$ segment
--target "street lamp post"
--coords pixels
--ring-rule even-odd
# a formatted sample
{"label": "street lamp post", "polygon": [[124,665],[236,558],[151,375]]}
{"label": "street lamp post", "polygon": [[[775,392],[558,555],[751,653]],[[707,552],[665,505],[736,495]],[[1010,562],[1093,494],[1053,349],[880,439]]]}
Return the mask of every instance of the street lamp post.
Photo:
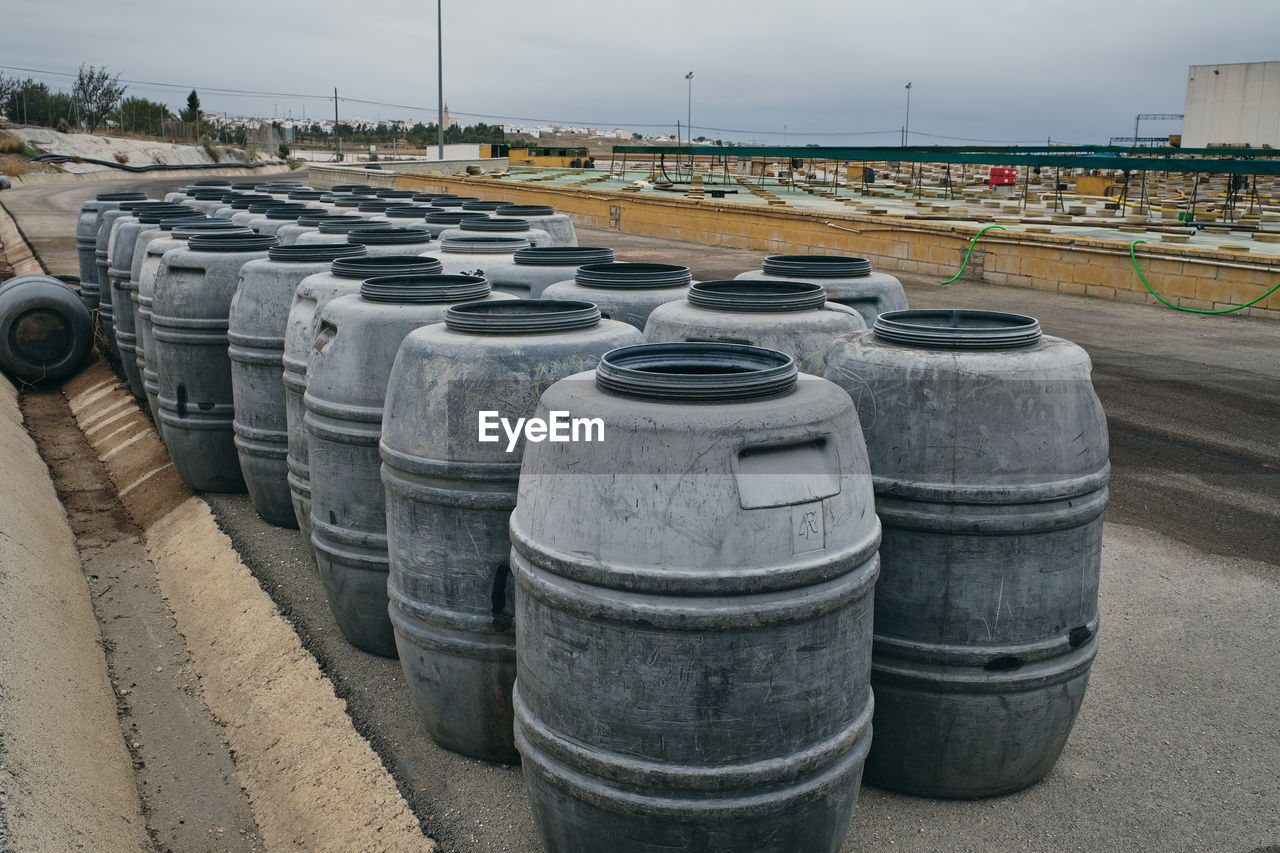
{"label": "street lamp post", "polygon": [[[693,140],[691,120],[691,89],[694,72],[690,71],[685,75],[688,86],[687,119],[687,127],[689,135],[689,141],[691,147]],[[691,149],[689,160],[690,166],[692,169],[693,156]]]}
{"label": "street lamp post", "polygon": [[444,161],[444,111],[442,71],[443,67],[442,52],[442,17],[441,6],[442,0],[437,0],[438,68],[438,157],[439,161]]}
{"label": "street lamp post", "polygon": [[909,122],[910,100],[910,92],[913,84],[909,82],[905,85],[906,91],[906,113],[904,126],[902,143],[905,148],[909,138]]}

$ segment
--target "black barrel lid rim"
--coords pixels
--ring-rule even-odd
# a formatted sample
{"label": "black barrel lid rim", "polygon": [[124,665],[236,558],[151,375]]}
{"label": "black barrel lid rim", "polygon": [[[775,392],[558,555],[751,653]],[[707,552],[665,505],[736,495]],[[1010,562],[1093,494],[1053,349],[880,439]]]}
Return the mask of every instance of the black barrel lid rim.
{"label": "black barrel lid rim", "polygon": [[353,229],[347,232],[347,238],[349,242],[365,245],[384,245],[413,244],[429,242],[432,238],[430,232],[424,228],[398,227],[393,228],[379,227]]}
{"label": "black barrel lid rim", "polygon": [[873,326],[874,333],[878,339],[919,348],[955,350],[990,350],[1031,346],[1042,339],[1042,331],[1037,320],[1028,316],[1010,313],[962,309],[909,309],[884,313],[878,316]]}
{"label": "black barrel lid rim", "polygon": [[516,203],[508,201],[501,201],[479,200],[472,200],[464,201],[462,205],[463,210],[470,211],[494,211],[502,207],[512,206]]}
{"label": "black barrel lid rim", "polygon": [[825,289],[820,284],[792,281],[774,282],[759,280],[718,280],[700,282],[691,286],[687,298],[689,303],[697,307],[711,310],[751,313],[789,312],[821,309],[826,301]]}
{"label": "black barrel lid rim", "polygon": [[397,206],[397,202],[393,200],[377,199],[364,201],[359,204],[357,209],[363,212],[367,212],[380,213],[385,211],[390,207]]}
{"label": "black barrel lid rim", "polygon": [[282,205],[270,208],[264,213],[265,218],[269,220],[290,220],[295,221],[313,209],[304,207],[300,208]]}
{"label": "black barrel lid rim", "polygon": [[618,348],[605,354],[596,370],[596,384],[604,391],[622,396],[648,400],[687,403],[737,402],[775,397],[789,392],[796,386],[798,369],[794,359],[787,354],[767,348],[725,343],[653,343]]}
{"label": "black barrel lid rim", "polygon": [[374,277],[400,275],[427,275],[441,273],[442,265],[439,259],[407,255],[368,256],[345,258],[334,260],[330,268],[332,274],[341,278],[366,280]]}
{"label": "black barrel lid rim", "polygon": [[532,300],[508,300],[474,303],[449,308],[445,317],[446,326],[453,331],[472,334],[491,335],[515,335],[566,332],[593,327],[601,321],[601,313],[596,305],[585,301],[536,299]]}
{"label": "black barrel lid rim", "polygon": [[462,208],[467,202],[478,202],[482,200],[472,197],[467,197],[453,196],[443,197],[437,196],[433,201],[434,205],[447,208]]}
{"label": "black barrel lid rim", "polygon": [[463,219],[476,218],[488,219],[487,214],[479,211],[443,211],[429,213],[425,218],[426,222],[434,224],[459,224]]}
{"label": "black barrel lid rim", "polygon": [[511,237],[480,235],[474,236],[451,236],[442,238],[441,245],[441,251],[449,253],[478,254],[513,254],[518,250],[529,247],[529,241],[519,237]]}
{"label": "black barrel lid rim", "polygon": [[574,280],[579,286],[612,289],[644,289],[682,287],[691,284],[692,276],[688,267],[677,265],[654,263],[609,262],[583,265],[578,268]]}
{"label": "black barrel lid rim", "polygon": [[200,218],[205,218],[205,214],[192,208],[179,206],[180,207],[163,210],[157,209],[136,211],[135,216],[141,224],[158,224],[166,220],[185,218],[189,219]]}
{"label": "black barrel lid rim", "polygon": [[104,193],[98,193],[95,197],[96,201],[112,202],[135,201],[145,200],[147,198],[145,193],[141,192],[108,192]]}
{"label": "black barrel lid rim", "polygon": [[327,223],[348,222],[352,223],[367,222],[364,218],[353,214],[334,214],[327,210],[312,209],[301,214],[298,218],[298,224],[308,227],[318,227],[323,224]]}
{"label": "black barrel lid rim", "polygon": [[450,275],[435,273],[380,276],[367,279],[361,284],[360,297],[369,301],[388,303],[417,304],[474,301],[488,296],[491,291],[489,281],[485,277],[454,274]]}
{"label": "black barrel lid rim", "polygon": [[384,211],[384,215],[390,219],[425,219],[425,217],[432,209],[425,206],[396,204],[397,205],[390,206]]}
{"label": "black barrel lid rim", "polygon": [[310,201],[319,200],[325,195],[324,191],[305,189],[300,189],[289,192],[288,199],[296,199]]}
{"label": "black barrel lid rim", "polygon": [[377,227],[364,218],[353,215],[339,216],[329,220],[321,220],[316,227],[321,234],[346,234],[355,229],[365,227]]}
{"label": "black barrel lid rim", "polygon": [[214,220],[202,221],[196,220],[194,221],[180,221],[171,226],[171,236],[175,239],[185,240],[194,235],[216,233],[250,236],[256,233],[246,226],[236,225],[226,220]]}
{"label": "black barrel lid rim", "polygon": [[268,252],[268,260],[287,263],[305,263],[328,262],[341,258],[365,256],[366,249],[362,246],[345,243],[309,244],[271,247]]}
{"label": "black barrel lid rim", "polygon": [[188,240],[188,247],[195,251],[218,252],[264,252],[277,244],[277,237],[270,235],[220,233],[193,234]]}
{"label": "black barrel lid rim", "polygon": [[499,208],[493,212],[500,216],[518,216],[522,217],[543,216],[553,216],[556,212],[554,208],[550,206],[540,205],[522,205],[514,204]]}
{"label": "black barrel lid rim", "polygon": [[463,218],[459,224],[460,229],[465,231],[490,232],[517,232],[529,230],[531,225],[528,219],[516,218],[503,220],[490,218]]}
{"label": "black barrel lid rim", "polygon": [[847,278],[868,276],[871,272],[870,262],[865,258],[846,256],[805,255],[776,255],[765,258],[762,268],[765,273],[771,275],[802,278],[815,277],[830,278],[834,277]]}
{"label": "black barrel lid rim", "polygon": [[384,199],[407,199],[412,198],[414,192],[410,190],[400,190],[388,188],[375,189],[375,196]]}
{"label": "black barrel lid rim", "polygon": [[544,246],[518,250],[513,258],[517,265],[540,266],[572,266],[577,267],[582,265],[612,263],[615,257],[612,248],[589,247]]}

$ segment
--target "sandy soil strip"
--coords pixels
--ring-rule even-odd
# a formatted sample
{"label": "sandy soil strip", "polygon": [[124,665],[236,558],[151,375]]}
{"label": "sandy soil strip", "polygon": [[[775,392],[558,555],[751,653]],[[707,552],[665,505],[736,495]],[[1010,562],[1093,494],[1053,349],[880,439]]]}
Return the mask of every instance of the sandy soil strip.
{"label": "sandy soil strip", "polygon": [[[206,703],[221,722],[268,849],[434,851],[437,845],[428,839],[369,744],[355,730],[333,688],[217,526],[206,504],[188,491],[166,465],[167,453],[149,426],[140,422],[133,432],[108,431],[93,444],[117,486],[126,507],[144,529],[161,588],[192,653]],[[101,413],[117,405],[128,392],[113,380],[105,365],[96,364],[64,388],[74,415],[81,426],[103,420]],[[108,452],[128,446],[128,453]]]}

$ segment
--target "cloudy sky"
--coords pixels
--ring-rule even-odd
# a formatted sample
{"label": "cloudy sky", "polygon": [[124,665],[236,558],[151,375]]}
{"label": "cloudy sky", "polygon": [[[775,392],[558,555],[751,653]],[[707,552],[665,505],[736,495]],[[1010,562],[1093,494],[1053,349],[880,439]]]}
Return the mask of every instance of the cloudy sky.
{"label": "cloudy sky", "polygon": [[[1188,65],[1280,59],[1280,3],[1263,0],[1077,0],[1069,5],[1028,0],[994,2],[803,0],[647,0],[635,3],[571,0],[443,0],[445,99],[463,122],[550,123],[629,128],[650,135],[673,130],[688,110],[686,72],[692,71],[692,120],[697,135],[774,144],[897,144],[906,113],[906,83],[911,82],[911,142],[934,143],[1063,141],[1094,144],[1132,132],[1135,113],[1183,112]],[[4,0],[0,33],[0,70],[70,89],[70,74],[83,62],[119,71],[133,94],[179,106],[194,86],[206,110],[258,116],[333,116],[332,90],[338,86],[343,119],[431,118],[436,104],[436,4],[427,0],[175,3],[170,0],[65,0],[25,4]],[[1177,122],[1143,124],[1143,136],[1177,131]]]}

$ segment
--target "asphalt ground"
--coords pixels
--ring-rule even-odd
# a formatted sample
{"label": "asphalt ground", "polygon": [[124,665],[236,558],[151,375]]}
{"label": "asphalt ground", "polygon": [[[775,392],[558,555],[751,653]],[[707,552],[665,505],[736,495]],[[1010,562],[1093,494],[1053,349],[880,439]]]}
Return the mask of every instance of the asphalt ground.
{"label": "asphalt ground", "polygon": [[[1094,361],[1094,382],[1108,416],[1113,468],[1103,562],[1101,647],[1086,700],[1071,739],[1053,774],[1027,791],[991,800],[946,802],[900,796],[864,786],[844,850],[1173,850],[1250,851],[1280,842],[1280,696],[1276,673],[1280,658],[1280,435],[1280,325],[1265,319],[1190,315],[1159,307],[980,284],[948,285],[904,274],[903,282],[912,306],[985,308],[1032,314],[1047,331],[1083,345]],[[318,578],[297,533],[273,528],[257,519],[246,496],[209,496],[208,502],[245,561],[332,679],[359,731],[371,740],[427,830],[448,851],[538,851],[520,771],[456,756],[436,747],[422,731],[404,688],[398,664],[348,647],[333,625]],[[0,198],[53,272],[75,272],[74,221],[79,204],[99,188],[81,184],[7,191]],[[758,266],[763,254],[581,228],[581,244],[613,246],[623,260],[659,259],[689,265],[698,279],[725,278]],[[185,180],[111,181],[111,189],[145,189],[157,195]]]}

